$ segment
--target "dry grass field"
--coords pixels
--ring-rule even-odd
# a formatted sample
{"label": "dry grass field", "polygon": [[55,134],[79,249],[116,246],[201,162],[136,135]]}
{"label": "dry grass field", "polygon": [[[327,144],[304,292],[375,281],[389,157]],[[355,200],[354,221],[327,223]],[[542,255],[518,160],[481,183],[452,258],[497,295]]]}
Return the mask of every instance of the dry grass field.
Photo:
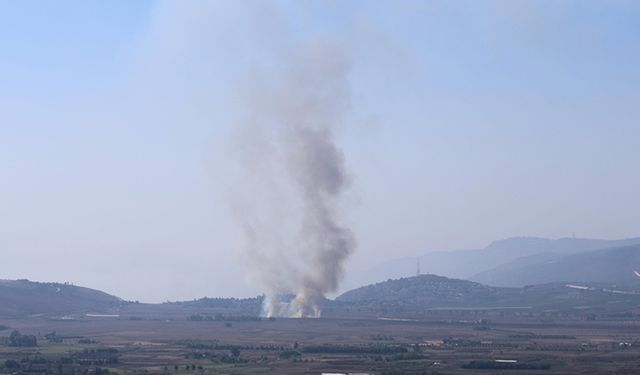
{"label": "dry grass field", "polygon": [[[629,318],[614,320],[593,320],[578,316],[543,317],[501,312],[439,311],[421,319],[408,318],[398,319],[379,317],[352,317],[346,314],[317,319],[283,319],[251,321],[194,321],[173,316],[164,318],[87,317],[63,320],[40,317],[18,320],[3,320],[0,324],[11,327],[0,332],[0,336],[7,336],[14,330],[38,336],[38,347],[0,346],[0,370],[5,373],[53,373],[186,374],[319,374],[323,372],[357,372],[377,374],[465,374],[469,373],[562,374],[640,374],[640,321]],[[19,363],[19,371],[11,360]]]}

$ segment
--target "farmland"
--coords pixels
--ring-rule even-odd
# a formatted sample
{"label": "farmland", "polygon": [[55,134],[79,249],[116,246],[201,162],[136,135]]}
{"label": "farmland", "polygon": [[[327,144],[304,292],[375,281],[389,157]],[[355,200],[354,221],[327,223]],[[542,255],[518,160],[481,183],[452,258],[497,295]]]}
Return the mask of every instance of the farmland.
{"label": "farmland", "polygon": [[637,359],[640,354],[640,321],[632,314],[617,318],[581,316],[575,314],[554,316],[507,311],[438,310],[421,319],[408,318],[360,317],[343,313],[318,319],[259,319],[193,320],[188,316],[124,317],[86,317],[59,319],[40,317],[0,321],[5,327],[0,336],[7,337],[13,330],[37,337],[37,347],[0,346],[0,372],[13,373],[226,374],[257,374],[261,373],[308,374],[327,372],[359,372],[379,374],[451,374],[474,373],[532,373],[559,374],[574,372],[589,374],[614,373],[637,373],[640,369]]}

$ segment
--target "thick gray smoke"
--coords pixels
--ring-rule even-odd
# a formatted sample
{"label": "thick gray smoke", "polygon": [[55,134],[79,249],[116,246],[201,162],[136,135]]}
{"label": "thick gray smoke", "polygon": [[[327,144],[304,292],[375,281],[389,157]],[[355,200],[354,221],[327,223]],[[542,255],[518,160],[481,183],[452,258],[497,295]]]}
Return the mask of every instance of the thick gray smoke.
{"label": "thick gray smoke", "polygon": [[344,270],[344,263],[354,248],[355,242],[352,232],[339,222],[340,198],[349,185],[343,155],[335,140],[334,131],[341,123],[348,105],[347,62],[339,48],[326,45],[316,45],[287,60],[280,71],[273,74],[261,85],[252,88],[249,103],[249,125],[243,138],[243,158],[246,169],[242,198],[243,210],[240,217],[246,238],[246,258],[252,277],[266,292],[264,314],[268,316],[318,317],[326,294],[336,291]]}

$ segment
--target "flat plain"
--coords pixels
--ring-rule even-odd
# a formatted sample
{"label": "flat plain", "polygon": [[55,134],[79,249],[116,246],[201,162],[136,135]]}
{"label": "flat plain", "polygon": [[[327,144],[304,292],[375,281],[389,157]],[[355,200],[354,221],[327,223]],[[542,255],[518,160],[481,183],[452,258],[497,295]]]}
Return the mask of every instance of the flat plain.
{"label": "flat plain", "polygon": [[345,311],[328,311],[322,319],[247,319],[228,317],[224,319],[198,320],[175,311],[145,316],[121,316],[35,317],[0,321],[7,328],[0,332],[0,336],[8,336],[13,330],[38,337],[38,347],[0,346],[0,368],[3,373],[16,373],[15,363],[19,363],[20,373],[45,373],[194,374],[319,374],[325,372],[387,374],[461,374],[474,373],[555,374],[640,374],[640,319],[633,312],[620,316],[599,316],[559,313],[536,313],[515,309],[467,310],[434,310],[399,317],[367,316]]}

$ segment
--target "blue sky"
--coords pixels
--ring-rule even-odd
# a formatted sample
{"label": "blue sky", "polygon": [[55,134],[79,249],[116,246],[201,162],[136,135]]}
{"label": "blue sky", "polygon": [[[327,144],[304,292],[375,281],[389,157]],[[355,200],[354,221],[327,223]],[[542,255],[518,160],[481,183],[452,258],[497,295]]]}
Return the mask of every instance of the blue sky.
{"label": "blue sky", "polygon": [[353,177],[353,186],[343,205],[358,239],[358,250],[349,264],[349,274],[360,272],[385,259],[430,251],[482,247],[492,240],[513,236],[622,238],[640,235],[640,176],[638,172],[640,124],[640,4],[632,1],[505,1],[340,2],[70,1],[0,1],[0,251],[5,255],[0,277],[66,281],[104,289],[126,298],[154,301],[222,295],[253,295],[260,290],[239,277],[245,269],[236,251],[241,240],[227,203],[234,174],[234,135],[243,117],[242,98],[254,80],[264,80],[280,68],[287,55],[315,40],[331,40],[345,50],[350,60],[351,111],[337,133]]}

